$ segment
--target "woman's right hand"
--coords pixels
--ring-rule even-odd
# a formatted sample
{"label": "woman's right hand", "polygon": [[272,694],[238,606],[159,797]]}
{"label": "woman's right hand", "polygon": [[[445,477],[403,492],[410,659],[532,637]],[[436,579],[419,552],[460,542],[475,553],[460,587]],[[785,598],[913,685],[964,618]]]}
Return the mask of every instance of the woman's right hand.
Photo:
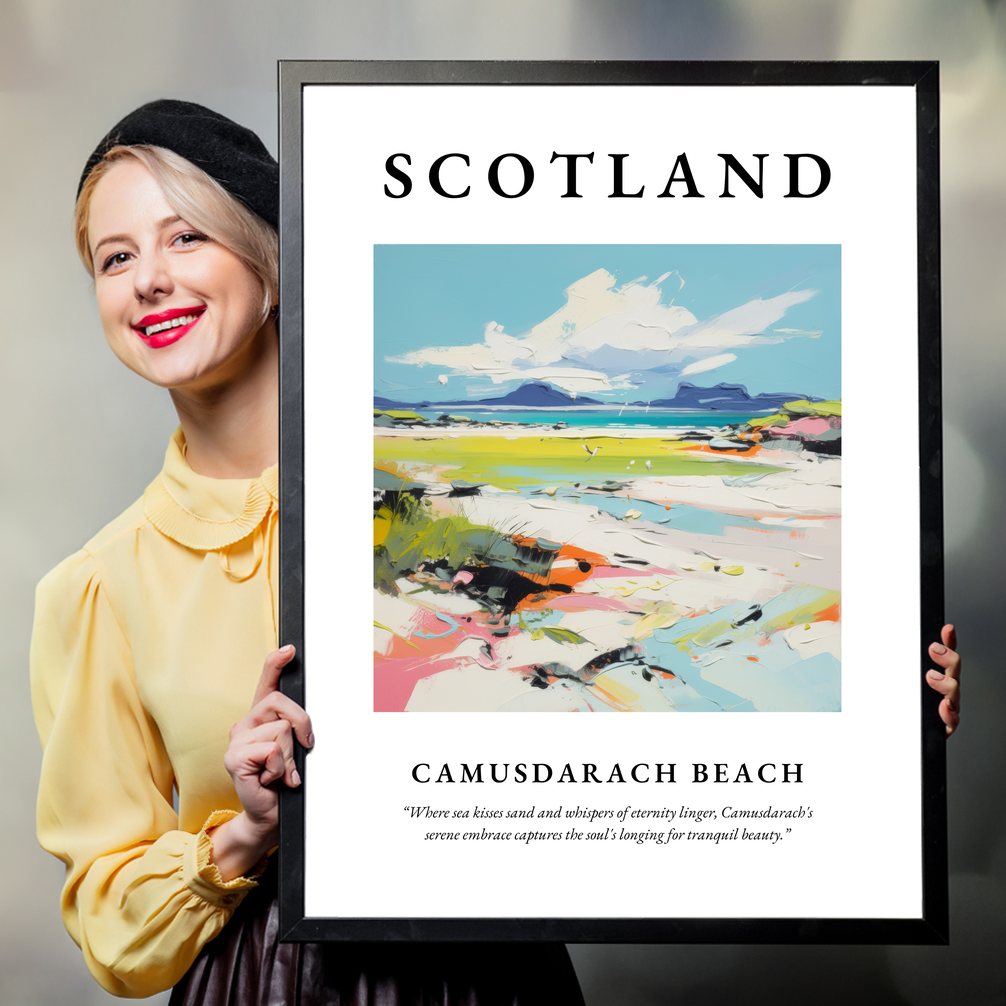
{"label": "woman's right hand", "polygon": [[278,841],[278,793],[274,784],[281,779],[288,787],[297,788],[301,781],[294,762],[293,735],[308,749],[315,743],[310,718],[302,707],[278,690],[279,679],[283,669],[296,654],[293,645],[269,653],[249,713],[232,727],[224,762],[243,808],[243,813],[209,832],[213,848],[211,857],[226,882],[251,870]]}

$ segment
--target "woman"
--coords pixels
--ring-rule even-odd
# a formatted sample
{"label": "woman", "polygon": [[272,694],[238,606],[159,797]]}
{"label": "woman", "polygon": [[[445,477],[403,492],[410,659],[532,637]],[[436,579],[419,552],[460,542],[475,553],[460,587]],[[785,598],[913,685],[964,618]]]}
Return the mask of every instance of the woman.
{"label": "woman", "polygon": [[[98,982],[118,996],[146,996],[176,985],[172,1003],[348,1003],[582,1004],[582,998],[562,945],[278,945],[271,851],[277,840],[277,785],[299,786],[292,744],[313,745],[310,718],[276,688],[292,648],[276,650],[277,516],[277,166],[255,134],[200,106],[164,100],[136,110],[106,136],[85,167],[78,195],[76,233],[80,256],[93,276],[102,325],[111,348],[132,371],[169,390],[180,419],[161,472],[140,500],[47,576],[39,586],[32,650],[33,701],[44,753],[38,812],[39,841],[66,864],[63,917]],[[950,734],[956,725],[958,660],[950,626],[930,653],[947,674],[929,682],[945,695],[940,711]]]}
{"label": "woman", "polygon": [[278,386],[277,267],[278,171],[256,135],[209,110],[184,102],[160,101],[132,112],[107,135],[86,165],[78,195],[75,232],[81,258],[92,275],[105,338],[126,367],[170,392],[181,422],[168,447],[164,469],[137,502],[45,578],[39,586],[32,649],[33,702],[44,752],[38,811],[39,841],[66,864],[63,917],[98,983],[118,996],[147,996],[176,985],[172,1003],[337,1003],[357,1001],[583,1004],[573,970],[563,946],[278,945],[271,851],[277,843],[277,785],[299,786],[292,741],[313,745],[309,716],[277,690],[278,677],[294,651],[276,647]]}

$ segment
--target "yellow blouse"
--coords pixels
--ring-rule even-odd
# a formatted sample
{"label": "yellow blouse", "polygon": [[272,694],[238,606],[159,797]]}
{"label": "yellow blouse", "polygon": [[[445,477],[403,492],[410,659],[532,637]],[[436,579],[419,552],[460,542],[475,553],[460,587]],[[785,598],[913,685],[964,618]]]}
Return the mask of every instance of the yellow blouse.
{"label": "yellow blouse", "polygon": [[205,831],[241,810],[223,761],[230,727],[248,712],[265,655],[276,646],[278,585],[277,524],[278,468],[272,467],[255,480],[218,480],[194,474],[184,459],[184,440],[179,429],[170,442],[163,469],[138,502],[45,577],[38,586],[31,654],[32,695],[36,722],[44,750],[37,814],[39,842],[67,865],[61,903],[65,926],[83,951],[89,969],[103,988],[119,996],[145,997],[173,986],[185,974],[203,945],[218,934],[255,881],[241,877],[226,883],[209,859],[211,845]]}

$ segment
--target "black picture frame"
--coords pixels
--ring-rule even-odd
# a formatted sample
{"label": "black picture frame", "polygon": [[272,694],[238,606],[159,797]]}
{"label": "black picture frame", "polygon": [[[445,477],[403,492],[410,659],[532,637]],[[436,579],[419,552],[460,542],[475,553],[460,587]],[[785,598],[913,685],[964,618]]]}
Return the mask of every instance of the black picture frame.
{"label": "black picture frame", "polygon": [[804,85],[879,88],[897,86],[914,88],[916,115],[918,289],[918,346],[921,632],[917,646],[922,716],[919,750],[922,778],[922,816],[918,830],[923,865],[921,914],[915,918],[447,918],[310,917],[305,914],[305,807],[311,796],[311,762],[300,749],[296,757],[304,784],[299,790],[282,790],[279,865],[281,933],[286,941],[526,941],[676,943],[940,944],[948,941],[948,905],[944,729],[936,713],[939,697],[926,686],[927,648],[944,622],[940,343],[939,68],[935,62],[531,62],[280,61],[279,72],[281,193],[280,226],[281,449],[281,566],[280,641],[297,645],[298,655],[282,677],[283,692],[312,710],[308,673],[311,655],[304,645],[304,574],[306,561],[304,538],[304,384],[303,331],[302,98],[305,86],[408,85],[519,87],[526,85],[610,85],[786,87]]}

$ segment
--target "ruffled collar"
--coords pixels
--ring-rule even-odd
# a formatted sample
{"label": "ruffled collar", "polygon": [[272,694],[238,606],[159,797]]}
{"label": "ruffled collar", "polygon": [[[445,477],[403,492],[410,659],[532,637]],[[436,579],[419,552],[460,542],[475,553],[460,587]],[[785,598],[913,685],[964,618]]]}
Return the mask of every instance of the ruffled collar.
{"label": "ruffled collar", "polygon": [[271,508],[275,509],[278,502],[278,465],[267,468],[258,479],[217,479],[197,474],[187,464],[184,454],[185,442],[179,427],[169,442],[162,471],[144,492],[143,505],[145,515],[159,531],[186,547],[201,551],[212,551],[226,548],[246,537],[258,527]]}

